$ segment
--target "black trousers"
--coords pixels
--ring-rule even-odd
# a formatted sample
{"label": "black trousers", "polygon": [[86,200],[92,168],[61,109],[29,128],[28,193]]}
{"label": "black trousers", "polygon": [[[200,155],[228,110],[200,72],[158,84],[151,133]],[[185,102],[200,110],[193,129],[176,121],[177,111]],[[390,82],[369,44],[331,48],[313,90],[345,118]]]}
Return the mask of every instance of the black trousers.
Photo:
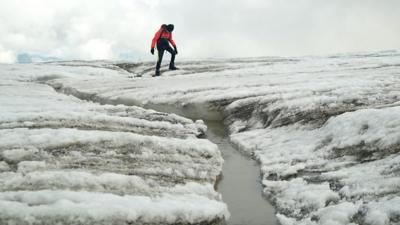
{"label": "black trousers", "polygon": [[168,51],[171,55],[170,67],[174,67],[175,55],[175,51],[169,44],[167,40],[162,40],[161,38],[157,44],[158,55],[158,59],[156,67],[156,72],[158,71],[159,73],[163,57],[165,51]]}

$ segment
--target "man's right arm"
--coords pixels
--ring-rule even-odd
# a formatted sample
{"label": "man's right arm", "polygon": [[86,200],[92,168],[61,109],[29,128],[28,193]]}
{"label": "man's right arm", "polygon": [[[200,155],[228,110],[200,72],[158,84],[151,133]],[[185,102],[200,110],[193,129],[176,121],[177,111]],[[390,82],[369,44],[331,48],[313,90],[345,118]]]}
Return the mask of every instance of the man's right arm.
{"label": "man's right arm", "polygon": [[158,40],[161,33],[161,31],[160,31],[156,32],[156,33],[153,39],[152,38],[151,49],[154,49],[157,41]]}

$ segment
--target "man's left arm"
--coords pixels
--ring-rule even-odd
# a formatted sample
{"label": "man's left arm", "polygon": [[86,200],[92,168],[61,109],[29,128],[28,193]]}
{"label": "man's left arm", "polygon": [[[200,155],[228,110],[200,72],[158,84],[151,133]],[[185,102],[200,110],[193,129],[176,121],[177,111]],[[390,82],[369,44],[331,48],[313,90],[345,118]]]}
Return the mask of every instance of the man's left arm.
{"label": "man's left arm", "polygon": [[172,37],[172,34],[171,34],[168,40],[169,40],[169,41],[172,45],[174,49],[176,54],[178,54],[177,47]]}

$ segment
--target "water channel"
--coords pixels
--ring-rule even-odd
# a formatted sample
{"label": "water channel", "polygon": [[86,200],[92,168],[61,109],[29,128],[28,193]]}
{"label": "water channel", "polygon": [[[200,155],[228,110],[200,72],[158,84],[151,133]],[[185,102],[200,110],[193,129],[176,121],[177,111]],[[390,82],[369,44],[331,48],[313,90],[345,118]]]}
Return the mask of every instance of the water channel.
{"label": "water channel", "polygon": [[222,122],[218,121],[208,121],[206,124],[208,128],[206,136],[209,140],[218,145],[225,161],[223,167],[223,172],[222,177],[217,186],[217,191],[221,193],[224,201],[226,203],[231,214],[231,218],[227,222],[228,225],[277,225],[278,223],[275,216],[275,211],[273,207],[262,195],[262,186],[260,180],[260,168],[256,161],[234,149],[229,140]]}

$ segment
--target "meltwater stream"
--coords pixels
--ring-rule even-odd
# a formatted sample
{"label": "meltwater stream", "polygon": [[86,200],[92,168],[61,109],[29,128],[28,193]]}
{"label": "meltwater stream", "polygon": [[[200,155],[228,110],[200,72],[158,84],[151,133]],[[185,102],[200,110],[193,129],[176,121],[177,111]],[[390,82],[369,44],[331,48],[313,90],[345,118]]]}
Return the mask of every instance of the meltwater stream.
{"label": "meltwater stream", "polygon": [[222,179],[218,182],[217,191],[221,193],[224,201],[228,206],[231,216],[227,223],[229,225],[277,225],[278,223],[275,216],[275,211],[273,207],[262,195],[262,188],[259,175],[260,173],[260,169],[256,162],[250,158],[242,154],[232,147],[225,132],[224,125],[220,122],[209,121],[205,123],[208,127],[206,135],[209,140],[218,145],[225,161],[223,167]]}

